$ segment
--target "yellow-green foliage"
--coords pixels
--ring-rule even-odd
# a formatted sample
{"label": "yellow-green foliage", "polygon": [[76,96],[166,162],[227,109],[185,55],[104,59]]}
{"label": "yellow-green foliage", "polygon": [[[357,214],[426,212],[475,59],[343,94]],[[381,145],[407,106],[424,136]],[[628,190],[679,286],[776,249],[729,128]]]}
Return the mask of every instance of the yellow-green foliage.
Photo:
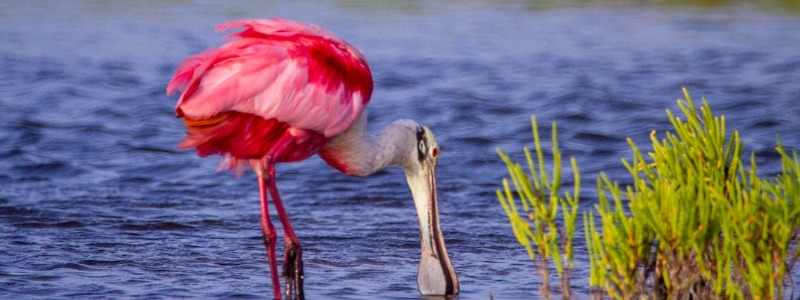
{"label": "yellow-green foliage", "polygon": [[562,286],[562,296],[567,299],[570,295],[569,282],[570,270],[573,266],[573,251],[574,230],[577,218],[580,183],[577,163],[575,159],[571,159],[575,183],[573,195],[568,192],[560,196],[561,182],[561,154],[558,149],[557,138],[557,128],[553,123],[552,134],[553,171],[552,182],[548,177],[544,164],[544,155],[541,147],[536,120],[532,118],[533,134],[536,152],[536,161],[534,161],[528,148],[524,149],[530,173],[526,173],[521,165],[514,163],[498,148],[498,153],[507,166],[522,207],[522,212],[520,212],[513,193],[507,179],[503,180],[504,192],[497,191],[498,198],[508,216],[517,239],[526,249],[542,275],[543,281],[541,292],[543,297],[549,298],[549,281],[548,262],[552,260],[555,267]]}
{"label": "yellow-green foliage", "polygon": [[[754,158],[751,154],[749,168],[742,163],[742,143],[737,132],[727,135],[724,117],[714,117],[706,100],[698,110],[685,90],[686,101],[677,102],[686,121],[666,111],[675,130],[660,140],[652,133],[653,152],[647,153],[647,159],[632,141],[628,141],[634,153],[632,161],[622,160],[633,179],[633,185],[622,188],[603,174],[597,179],[598,201],[594,212],[584,212],[583,217],[591,269],[590,282],[592,287],[616,299],[630,299],[643,297],[679,299],[686,299],[692,296],[698,299],[730,298],[777,299],[783,296],[784,282],[800,254],[797,247],[800,230],[800,162],[795,152],[790,156],[778,141],[777,151],[781,155],[783,170],[774,180],[758,177]],[[513,206],[509,208],[507,197],[501,200],[515,228],[527,228],[523,220],[511,216],[517,214]],[[508,166],[512,165],[508,158],[501,155]],[[558,163],[552,171],[558,175]],[[506,194],[511,195],[506,182]]]}

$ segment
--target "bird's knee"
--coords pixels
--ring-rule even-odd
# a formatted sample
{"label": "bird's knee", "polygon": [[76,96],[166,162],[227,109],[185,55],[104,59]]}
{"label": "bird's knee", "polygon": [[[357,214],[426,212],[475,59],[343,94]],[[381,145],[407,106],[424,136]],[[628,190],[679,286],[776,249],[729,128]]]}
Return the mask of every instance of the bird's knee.
{"label": "bird's knee", "polygon": [[264,238],[269,240],[269,242],[273,243],[275,242],[277,238],[277,234],[273,226],[266,221],[262,221],[261,224],[261,228]]}

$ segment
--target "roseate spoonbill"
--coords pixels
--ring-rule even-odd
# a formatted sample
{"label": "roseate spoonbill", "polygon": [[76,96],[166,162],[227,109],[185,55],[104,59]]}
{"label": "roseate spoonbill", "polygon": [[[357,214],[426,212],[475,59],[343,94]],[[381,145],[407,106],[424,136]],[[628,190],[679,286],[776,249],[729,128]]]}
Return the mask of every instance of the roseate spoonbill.
{"label": "roseate spoonbill", "polygon": [[240,28],[244,30],[228,35],[226,44],[189,57],[180,64],[167,87],[167,94],[182,92],[176,107],[176,115],[183,118],[187,131],[185,139],[179,144],[179,148],[194,148],[200,157],[220,154],[230,170],[241,171],[250,165],[257,174],[260,191],[261,215],[260,223],[268,258],[275,299],[281,298],[275,251],[276,233],[269,216],[268,197],[271,198],[284,229],[284,249],[283,274],[286,298],[303,298],[303,271],[301,246],[293,230],[276,187],[275,163],[300,161],[317,154],[331,166],[347,175],[367,176],[387,167],[398,166],[403,167],[418,215],[421,240],[421,257],[418,272],[418,288],[423,295],[458,294],[459,288],[458,279],[449,259],[440,227],[437,203],[435,169],[440,151],[436,139],[429,129],[410,120],[396,120],[374,136],[366,132],[367,119],[364,110],[370,99],[373,86],[371,73],[365,58],[361,52],[332,33],[317,26],[283,19],[233,21],[216,26],[218,31]]}

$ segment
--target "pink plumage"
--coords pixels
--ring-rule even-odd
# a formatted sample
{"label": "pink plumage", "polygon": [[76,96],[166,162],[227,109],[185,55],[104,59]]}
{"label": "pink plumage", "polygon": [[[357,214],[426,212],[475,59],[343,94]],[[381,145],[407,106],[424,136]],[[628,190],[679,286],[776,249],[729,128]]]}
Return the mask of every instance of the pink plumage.
{"label": "pink plumage", "polygon": [[240,28],[245,30],[228,35],[229,42],[216,49],[211,49],[188,58],[181,63],[167,87],[167,93],[183,92],[176,106],[176,114],[184,119],[187,129],[187,137],[179,146],[183,148],[196,148],[199,156],[218,154],[227,155],[232,168],[252,159],[261,159],[266,155],[272,156],[275,162],[302,160],[314,154],[330,139],[348,129],[363,112],[370,99],[373,86],[371,73],[364,57],[359,51],[333,34],[317,26],[281,19],[233,21],[216,26],[219,31]]}

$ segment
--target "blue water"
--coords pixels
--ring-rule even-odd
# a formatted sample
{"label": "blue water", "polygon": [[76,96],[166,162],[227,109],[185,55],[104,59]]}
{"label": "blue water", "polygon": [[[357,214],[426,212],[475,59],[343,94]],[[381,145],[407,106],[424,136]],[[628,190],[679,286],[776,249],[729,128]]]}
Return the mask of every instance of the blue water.
{"label": "blue water", "polygon": [[[175,98],[164,95],[165,87],[180,59],[221,43],[212,26],[226,20],[280,16],[315,23],[338,33],[366,53],[377,83],[368,114],[373,130],[399,118],[412,118],[434,130],[443,149],[438,170],[441,221],[449,252],[461,282],[461,299],[510,299],[537,296],[539,280],[524,250],[516,242],[494,194],[506,172],[494,149],[499,146],[519,160],[522,146],[531,144],[529,117],[534,113],[543,124],[558,122],[563,153],[578,159],[585,181],[582,208],[592,208],[594,179],[601,169],[623,183],[628,180],[619,159],[631,155],[624,138],[631,137],[645,149],[650,131],[669,128],[664,109],[678,110],[675,102],[685,85],[696,98],[707,97],[716,113],[726,115],[729,128],[740,131],[748,152],[756,152],[760,169],[766,176],[779,170],[774,138],[778,134],[789,149],[800,149],[800,16],[746,6],[716,8],[613,6],[543,8],[534,2],[436,2],[364,3],[348,1],[310,2],[235,2],[191,1],[31,1],[0,3],[0,255],[0,298],[260,298],[272,295],[259,225],[257,182],[251,172],[240,179],[226,172],[216,172],[217,159],[198,159],[193,152],[175,149],[185,130],[173,114]],[[278,183],[305,252],[306,292],[309,298],[419,298],[416,286],[419,240],[416,217],[401,169],[391,169],[368,178],[345,177],[315,157],[305,162],[278,167]],[[588,266],[585,252],[578,252],[575,292],[587,294]]]}

